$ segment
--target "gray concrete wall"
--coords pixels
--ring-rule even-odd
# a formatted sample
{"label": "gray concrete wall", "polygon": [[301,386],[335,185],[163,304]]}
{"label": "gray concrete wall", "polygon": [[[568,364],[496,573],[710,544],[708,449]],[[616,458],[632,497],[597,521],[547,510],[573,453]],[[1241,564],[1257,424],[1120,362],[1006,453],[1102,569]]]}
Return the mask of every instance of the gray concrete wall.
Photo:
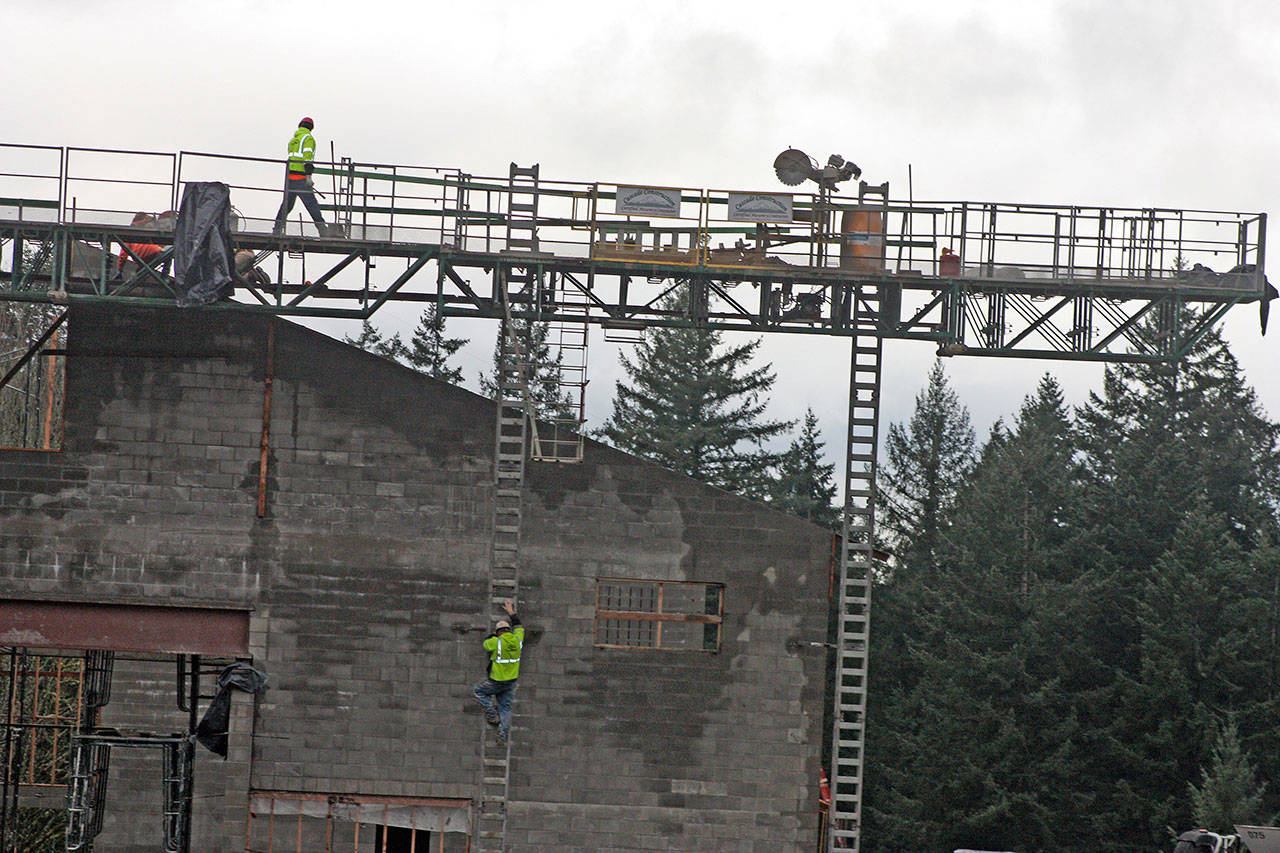
{"label": "gray concrete wall", "polygon": [[[0,451],[0,595],[253,606],[253,661],[272,678],[267,693],[237,707],[254,731],[225,766],[202,757],[197,776],[198,808],[220,819],[200,822],[196,850],[229,850],[243,844],[246,787],[305,792],[470,799],[477,791],[481,729],[468,689],[483,675],[482,633],[491,523],[493,404],[288,323],[275,323],[273,366],[267,370],[270,319],[244,313],[76,307],[71,315],[66,450],[60,454]],[[825,656],[803,642],[823,640],[831,538],[811,525],[675,475],[591,442],[583,465],[530,464],[524,504],[521,604],[529,634],[516,709],[508,836],[512,850],[810,850],[814,847]],[[717,653],[602,649],[594,647],[595,578],[603,576],[725,583],[722,646]],[[172,719],[172,685],[137,679],[114,714]],[[265,381],[270,371],[272,390],[266,518],[256,517]],[[154,845],[150,823],[112,821],[108,849],[131,852]],[[112,803],[143,802],[150,777],[113,779]]]}

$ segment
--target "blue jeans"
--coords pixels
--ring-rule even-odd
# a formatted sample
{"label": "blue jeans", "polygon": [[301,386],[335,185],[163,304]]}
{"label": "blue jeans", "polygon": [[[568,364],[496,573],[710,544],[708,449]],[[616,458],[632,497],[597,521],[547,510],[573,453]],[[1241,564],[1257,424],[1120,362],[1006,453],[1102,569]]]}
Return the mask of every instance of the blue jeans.
{"label": "blue jeans", "polygon": [[278,232],[284,229],[288,215],[297,200],[301,200],[323,236],[325,223],[313,190],[307,187],[305,180],[292,180],[286,177],[284,189],[284,198],[277,214],[274,225],[274,230]]}
{"label": "blue jeans", "polygon": [[517,686],[517,680],[500,681],[487,678],[473,688],[473,694],[484,710],[486,715],[494,713],[498,715],[500,736],[505,739],[509,735],[511,716],[511,710]]}

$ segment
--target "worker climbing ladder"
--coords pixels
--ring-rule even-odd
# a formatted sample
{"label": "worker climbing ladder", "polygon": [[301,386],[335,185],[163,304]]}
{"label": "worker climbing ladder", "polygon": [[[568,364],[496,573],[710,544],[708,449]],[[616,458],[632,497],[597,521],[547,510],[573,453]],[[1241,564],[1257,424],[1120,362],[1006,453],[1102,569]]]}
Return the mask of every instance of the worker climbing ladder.
{"label": "worker climbing ladder", "polygon": [[[828,852],[859,849],[863,777],[870,600],[873,567],[876,460],[882,349],[882,338],[870,330],[853,336],[850,372],[850,399],[845,480],[846,500],[841,548],[837,622],[835,705],[833,710],[831,796],[827,838]],[[878,300],[873,291],[864,293],[858,287],[853,298],[857,313],[875,316]]]}
{"label": "worker climbing ladder", "polygon": [[[524,262],[500,267],[498,294],[502,309],[496,383],[495,491],[491,570],[487,603],[492,617],[501,611],[503,602],[517,599],[519,588],[518,558],[522,515],[522,489],[529,448],[529,425],[532,413],[528,343],[512,313],[512,301],[528,303],[538,289],[539,267],[529,258]],[[475,831],[477,853],[500,853],[504,848],[510,768],[510,741],[500,742],[483,726],[481,734],[481,795],[479,799]],[[536,210],[537,165],[524,169],[511,163],[506,240],[509,254],[531,255],[537,251]]]}
{"label": "worker climbing ladder", "polygon": [[[516,599],[518,592],[518,558],[521,518],[521,497],[527,448],[529,391],[521,343],[512,320],[505,286],[501,292],[507,308],[501,331],[497,382],[494,510],[491,569],[487,601],[491,614],[501,612],[503,601]],[[477,853],[499,852],[503,850],[510,765],[510,742],[501,742],[484,726],[481,733],[481,787],[475,831]]]}

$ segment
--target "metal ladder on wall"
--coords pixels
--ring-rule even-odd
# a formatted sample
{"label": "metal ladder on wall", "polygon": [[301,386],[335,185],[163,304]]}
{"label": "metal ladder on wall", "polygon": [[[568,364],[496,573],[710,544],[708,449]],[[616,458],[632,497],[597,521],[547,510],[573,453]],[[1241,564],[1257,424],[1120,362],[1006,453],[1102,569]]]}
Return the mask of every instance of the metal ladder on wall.
{"label": "metal ladder on wall", "polygon": [[[500,612],[503,602],[517,597],[519,585],[518,557],[522,511],[521,497],[527,453],[529,394],[524,358],[518,334],[512,322],[505,281],[502,288],[504,315],[501,334],[495,449],[495,485],[492,554],[487,602],[491,614]],[[500,853],[504,848],[508,789],[510,777],[510,741],[500,745],[486,723],[481,730],[481,792],[478,804],[474,850],[478,853]]]}
{"label": "metal ladder on wall", "polygon": [[883,339],[873,329],[879,308],[877,295],[856,289],[853,295],[855,328],[859,329],[852,339],[845,488],[846,494],[838,594],[835,701],[832,727],[831,798],[828,816],[827,853],[859,850],[862,804],[871,584],[873,569],[878,423]]}
{"label": "metal ladder on wall", "polygon": [[[496,412],[494,516],[488,604],[491,615],[499,612],[504,601],[517,598],[519,587],[518,556],[522,515],[521,498],[528,448],[528,430],[531,412],[527,353],[511,312],[513,290],[525,301],[531,301],[538,283],[539,269],[534,263],[499,266],[497,283],[503,311],[498,364]],[[481,790],[476,818],[475,853],[500,853],[504,850],[511,754],[510,742],[500,745],[485,724],[481,733]],[[534,253],[538,249],[536,222],[538,166],[523,168],[511,164],[506,241],[508,253]]]}

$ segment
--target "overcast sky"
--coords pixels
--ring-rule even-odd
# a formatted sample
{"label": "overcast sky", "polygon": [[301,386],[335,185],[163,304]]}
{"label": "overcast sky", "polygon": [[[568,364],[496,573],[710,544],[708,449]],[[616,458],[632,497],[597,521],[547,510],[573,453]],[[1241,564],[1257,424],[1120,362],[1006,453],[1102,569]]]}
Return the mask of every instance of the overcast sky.
{"label": "overcast sky", "polygon": [[[685,187],[773,189],[772,158],[785,147],[797,146],[821,158],[836,151],[860,164],[868,181],[889,180],[895,197],[905,197],[908,164],[915,198],[1271,212],[1280,196],[1276,154],[1280,147],[1280,3],[1194,0],[1075,2],[658,2],[263,2],[173,3],[64,0],[16,0],[7,5],[2,142],[279,156],[300,116],[313,115],[320,149],[358,160],[458,167],[474,174],[504,175],[509,162],[541,164],[544,179],[649,183]],[[848,342],[775,336],[762,349],[779,374],[772,415],[789,419],[815,408],[834,459],[842,458]],[[946,366],[981,435],[997,417],[1011,415],[1045,370],[1056,374],[1075,404],[1099,383],[1102,368],[1044,361],[956,358]],[[1228,339],[1272,418],[1280,418],[1280,382],[1275,367],[1277,334],[1260,337],[1256,305],[1233,310],[1225,325]],[[935,354],[927,344],[891,342],[886,347],[882,424],[906,419]],[[605,418],[618,370],[614,345],[593,349],[589,420]],[[470,386],[489,361],[493,329],[480,324],[451,330],[475,338],[461,360]],[[391,308],[375,318],[381,329],[407,332],[415,321],[409,309]]]}

